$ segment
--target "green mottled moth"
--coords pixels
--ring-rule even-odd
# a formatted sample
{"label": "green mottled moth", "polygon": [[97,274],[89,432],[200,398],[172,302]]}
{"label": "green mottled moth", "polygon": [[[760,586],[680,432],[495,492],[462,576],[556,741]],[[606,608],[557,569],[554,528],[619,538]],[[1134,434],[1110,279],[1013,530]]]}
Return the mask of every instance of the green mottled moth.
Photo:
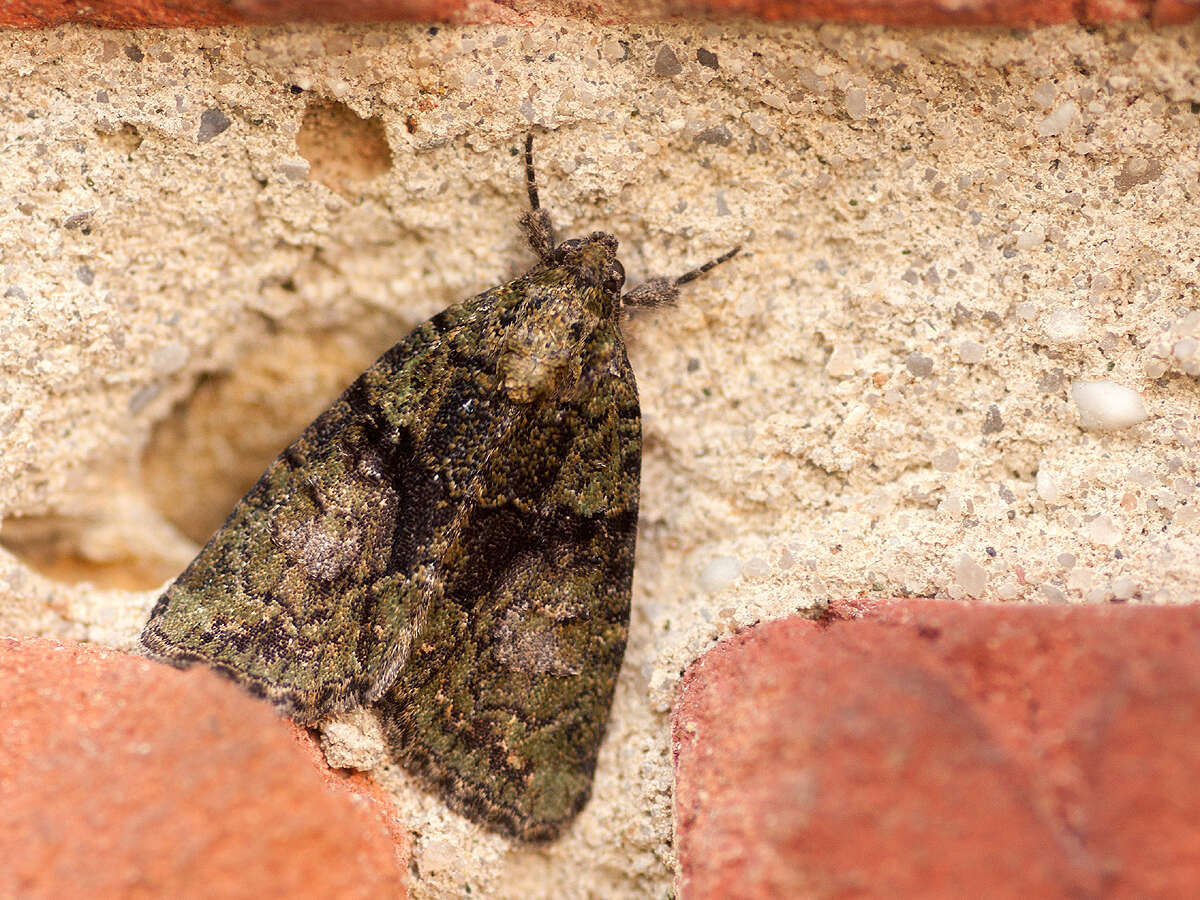
{"label": "green mottled moth", "polygon": [[680,286],[735,255],[737,248],[676,279],[655,278],[626,292],[615,237],[603,232],[558,243],[537,195],[530,135],[525,142],[525,167],[530,206],[521,223],[539,262],[524,275],[440,312],[382,355],[271,464],[193,561],[156,602],[140,641],[149,655],[181,668],[201,662],[223,673],[303,725],[361,706],[374,706],[393,757],[453,808],[487,828],[528,841],[554,839],[586,803],[626,643],[637,525],[642,430],[637,389],[619,326],[624,309],[674,303]]}

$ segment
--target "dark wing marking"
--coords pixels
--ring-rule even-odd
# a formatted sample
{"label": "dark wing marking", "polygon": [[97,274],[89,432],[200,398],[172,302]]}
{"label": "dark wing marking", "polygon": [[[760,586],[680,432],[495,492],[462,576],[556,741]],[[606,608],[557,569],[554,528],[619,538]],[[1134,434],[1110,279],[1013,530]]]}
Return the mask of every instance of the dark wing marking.
{"label": "dark wing marking", "polygon": [[586,803],[626,642],[636,535],[641,439],[637,387],[616,325],[600,327],[579,362],[581,378],[576,395],[518,406],[499,399],[519,416],[499,437],[498,449],[477,476],[478,500],[461,508],[461,523],[442,560],[443,594],[414,638],[408,662],[378,708],[394,756],[462,813],[501,832],[527,840],[553,839]]}
{"label": "dark wing marking", "polygon": [[200,661],[228,675],[300,722],[309,723],[382,694],[406,660],[412,635],[439,591],[429,576],[461,491],[443,473],[437,454],[445,449],[447,423],[462,422],[463,412],[440,423],[429,412],[462,405],[484,391],[484,385],[464,386],[448,372],[475,362],[467,357],[481,351],[506,295],[502,286],[447,310],[422,325],[369,368],[275,460],[190,565],[159,599],[142,633],[142,643],[152,656],[182,668]]}

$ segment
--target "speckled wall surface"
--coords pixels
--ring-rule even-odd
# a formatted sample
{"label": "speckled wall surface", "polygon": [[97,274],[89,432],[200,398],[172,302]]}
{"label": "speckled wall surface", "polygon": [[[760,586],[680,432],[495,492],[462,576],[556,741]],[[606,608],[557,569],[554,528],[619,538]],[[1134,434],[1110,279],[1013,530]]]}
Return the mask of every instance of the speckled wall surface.
{"label": "speckled wall surface", "polygon": [[[534,29],[378,27],[112,33],[77,27],[0,35],[0,439],[0,627],[10,632],[66,636],[129,647],[161,583],[175,574],[265,463],[373,357],[424,317],[531,264],[515,222],[525,203],[516,148],[527,129],[536,131],[543,195],[563,235],[603,228],[619,235],[630,280],[682,270],[740,242],[746,254],[689,288],[680,309],[640,316],[626,328],[642,394],[647,440],[631,641],[592,801],[566,839],[544,849],[519,849],[456,818],[392,770],[382,772],[417,838],[415,896],[452,896],[665,896],[672,876],[668,708],[681,668],[736,627],[861,592],[1024,602],[1173,602],[1196,598],[1200,580],[1197,340],[1199,336],[1200,30],[1060,27],[1026,34],[741,25],[603,28],[553,20]],[[1130,390],[1128,428],[1082,429],[1080,414],[1104,414],[1114,389],[1090,401],[1077,383],[1104,381]]]}

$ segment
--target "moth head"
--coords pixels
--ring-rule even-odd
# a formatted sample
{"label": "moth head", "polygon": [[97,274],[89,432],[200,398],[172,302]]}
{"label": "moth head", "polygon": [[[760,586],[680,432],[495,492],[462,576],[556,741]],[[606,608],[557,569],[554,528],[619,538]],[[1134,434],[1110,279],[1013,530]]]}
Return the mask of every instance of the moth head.
{"label": "moth head", "polygon": [[558,245],[553,252],[551,265],[562,269],[569,274],[577,290],[586,297],[590,305],[594,305],[596,313],[603,317],[613,316],[619,304],[617,302],[625,280],[624,268],[616,256],[618,241],[613,235],[597,231],[585,238],[569,239]]}

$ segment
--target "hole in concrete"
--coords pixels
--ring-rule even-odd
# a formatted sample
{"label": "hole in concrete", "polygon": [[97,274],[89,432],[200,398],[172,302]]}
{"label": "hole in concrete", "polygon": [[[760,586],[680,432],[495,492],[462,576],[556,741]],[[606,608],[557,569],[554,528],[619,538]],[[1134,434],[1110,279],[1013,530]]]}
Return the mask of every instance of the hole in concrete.
{"label": "hole in concrete", "polygon": [[178,561],[154,556],[146,557],[134,555],[121,538],[96,523],[62,516],[42,516],[15,516],[4,520],[0,527],[0,544],[32,569],[49,578],[66,583],[88,582],[98,587],[141,591],[158,587],[179,573]]}
{"label": "hole in concrete", "polygon": [[397,333],[395,322],[380,315],[365,315],[353,326],[304,333],[282,332],[265,337],[227,374],[208,376],[199,383],[190,397],[158,425],[142,457],[144,487],[165,519],[198,544],[206,541],[274,458],[368,366],[388,347]]}
{"label": "hole in concrete", "polygon": [[389,171],[392,159],[383,124],[379,117],[364,119],[344,103],[325,100],[315,101],[308,106],[296,138],[297,152],[310,163],[309,177],[344,195],[353,194],[355,187]]}
{"label": "hole in concrete", "polygon": [[141,144],[143,139],[136,127],[128,123],[123,123],[112,130],[98,130],[98,139],[101,146],[119,154],[128,155],[136,151]]}

